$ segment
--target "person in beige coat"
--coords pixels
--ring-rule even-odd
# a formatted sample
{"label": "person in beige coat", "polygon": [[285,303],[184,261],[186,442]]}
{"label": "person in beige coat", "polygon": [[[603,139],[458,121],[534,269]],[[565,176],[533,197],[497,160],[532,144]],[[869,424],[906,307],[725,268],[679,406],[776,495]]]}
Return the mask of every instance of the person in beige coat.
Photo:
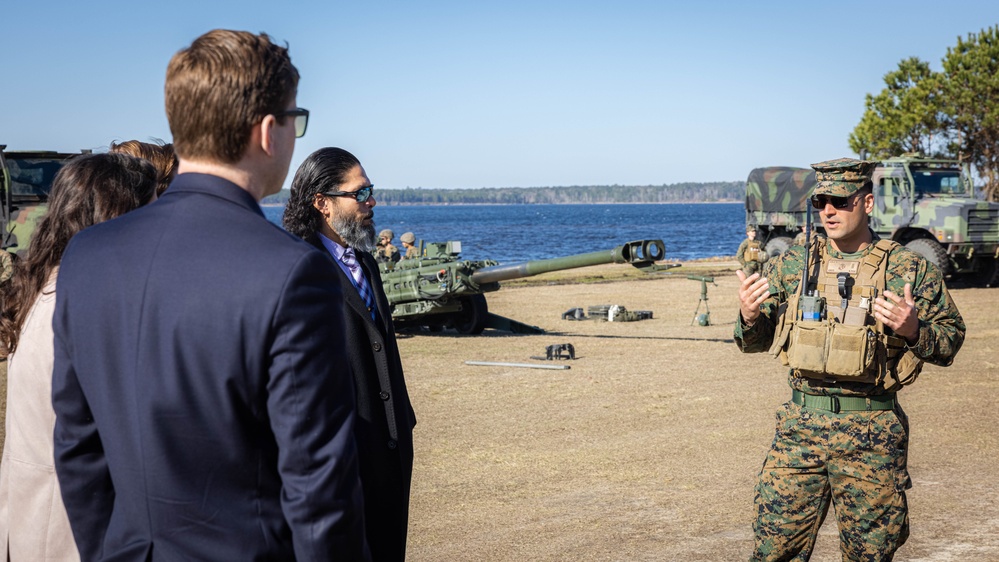
{"label": "person in beige coat", "polygon": [[50,195],[49,210],[36,231],[26,259],[18,264],[0,306],[0,350],[8,353],[6,435],[0,467],[0,553],[9,561],[44,561],[79,560],[54,469],[53,440],[55,417],[51,402],[52,374],[54,356],[52,323],[59,261],[71,237],[88,226],[116,217],[155,199],[158,172],[150,162],[122,154],[95,154],[77,158],[65,165],[54,179]]}

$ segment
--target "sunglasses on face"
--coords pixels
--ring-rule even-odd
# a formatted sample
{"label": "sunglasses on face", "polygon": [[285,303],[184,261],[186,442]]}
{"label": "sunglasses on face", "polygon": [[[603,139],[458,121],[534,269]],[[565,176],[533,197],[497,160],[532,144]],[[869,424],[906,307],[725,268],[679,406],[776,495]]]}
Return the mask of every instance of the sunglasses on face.
{"label": "sunglasses on face", "polygon": [[296,109],[284,111],[273,114],[276,118],[287,116],[294,116],[295,135],[297,139],[304,136],[307,128],[309,116],[309,110],[301,108],[296,108]]}
{"label": "sunglasses on face", "polygon": [[340,197],[353,197],[359,203],[364,203],[373,195],[373,184],[362,188],[356,191],[347,192],[345,191],[337,191],[322,193],[323,196]]}
{"label": "sunglasses on face", "polygon": [[856,195],[856,194],[844,197],[840,196],[818,195],[813,195],[810,199],[812,205],[815,209],[820,210],[824,209],[827,204],[831,204],[835,209],[846,209],[850,203],[850,199]]}

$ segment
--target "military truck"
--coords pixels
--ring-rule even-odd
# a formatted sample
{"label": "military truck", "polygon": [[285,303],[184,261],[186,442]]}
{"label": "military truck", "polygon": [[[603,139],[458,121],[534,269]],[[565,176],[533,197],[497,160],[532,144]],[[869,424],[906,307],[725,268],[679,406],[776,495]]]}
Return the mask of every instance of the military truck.
{"label": "military truck", "polygon": [[[963,278],[975,285],[999,285],[999,203],[986,202],[976,197],[968,166],[956,161],[909,154],[881,161],[872,176],[875,207],[870,218],[870,227],[880,236],[894,240],[921,254],[938,267],[947,276]],[[814,171],[808,169],[794,168],[758,168],[751,172],[747,181],[746,224],[755,226],[768,254],[777,255],[789,247],[793,236],[799,231],[809,207],[807,199],[815,185]],[[812,220],[818,231],[822,230],[815,214]]]}
{"label": "military truck", "polygon": [[0,145],[0,247],[23,258],[28,250],[33,232],[38,221],[46,212],[48,196],[54,176],[67,161],[81,154],[90,153],[89,149],[78,153],[64,153],[49,151],[6,151],[6,145]]}
{"label": "military truck", "polygon": [[[806,213],[810,207],[808,199],[816,183],[815,172],[810,169],[787,167],[767,167],[753,169],[748,176],[746,187],[746,225],[757,228],[757,238],[763,245],[765,251],[771,258],[779,255],[791,247],[794,238],[805,224]],[[817,223],[813,215],[813,226]]]}

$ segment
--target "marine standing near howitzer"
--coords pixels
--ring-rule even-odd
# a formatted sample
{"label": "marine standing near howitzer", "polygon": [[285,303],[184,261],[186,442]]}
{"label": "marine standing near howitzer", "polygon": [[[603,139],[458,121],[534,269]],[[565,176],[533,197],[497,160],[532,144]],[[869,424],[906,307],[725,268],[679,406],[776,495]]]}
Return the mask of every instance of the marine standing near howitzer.
{"label": "marine standing near howitzer", "polygon": [[391,243],[394,238],[394,231],[387,229],[383,229],[379,234],[379,240],[373,253],[376,259],[379,263],[386,262],[398,262],[402,258],[396,246]]}
{"label": "marine standing near howitzer", "polygon": [[400,238],[401,241],[406,251],[402,259],[415,259],[420,257],[420,251],[415,245],[415,235],[411,232],[405,232]]}
{"label": "marine standing near howitzer", "polygon": [[908,421],[896,399],[896,392],[916,379],[924,361],[943,366],[950,365],[964,340],[965,326],[937,268],[920,256],[889,240],[882,240],[868,228],[868,217],[874,206],[871,177],[875,162],[840,159],[812,165],[819,181],[810,200],[819,213],[828,239],[807,251],[798,245],[772,260],[762,276],[739,273],[740,318],[735,327],[735,340],[743,352],[771,351],[790,367],[791,400],[778,409],[776,434],[756,485],[755,560],[808,559],[831,498],[839,525],[844,560],[890,560],[909,535],[905,490],[912,486],[907,472]]}
{"label": "marine standing near howitzer", "polygon": [[763,262],[766,262],[768,257],[760,242],[756,240],[756,228],[748,225],[746,229],[747,237],[740,245],[737,251],[736,257],[740,264],[743,271],[747,276],[761,271]]}

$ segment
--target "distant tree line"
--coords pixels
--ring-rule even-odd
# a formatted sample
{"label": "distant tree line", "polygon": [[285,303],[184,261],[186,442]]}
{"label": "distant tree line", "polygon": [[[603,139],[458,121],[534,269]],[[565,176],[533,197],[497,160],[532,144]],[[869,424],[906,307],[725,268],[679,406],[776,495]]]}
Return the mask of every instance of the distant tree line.
{"label": "distant tree line", "polygon": [[[474,188],[452,189],[428,188],[376,189],[375,196],[379,205],[436,205],[459,204],[595,204],[713,202],[739,202],[745,199],[745,182],[723,182],[685,183],[637,186],[612,185],[608,186],[590,186]],[[286,204],[290,191],[284,191],[263,200],[262,204]]]}
{"label": "distant tree line", "polygon": [[989,200],[999,200],[999,25],[964,38],[957,37],[957,45],[948,49],[942,60],[942,71],[934,72],[928,63],[914,57],[902,60],[897,68],[884,76],[885,88],[878,94],[866,94],[864,115],[849,137],[850,148],[873,159],[883,159],[909,152],[917,152],[929,156],[953,158],[973,164],[984,185],[983,191]]}

